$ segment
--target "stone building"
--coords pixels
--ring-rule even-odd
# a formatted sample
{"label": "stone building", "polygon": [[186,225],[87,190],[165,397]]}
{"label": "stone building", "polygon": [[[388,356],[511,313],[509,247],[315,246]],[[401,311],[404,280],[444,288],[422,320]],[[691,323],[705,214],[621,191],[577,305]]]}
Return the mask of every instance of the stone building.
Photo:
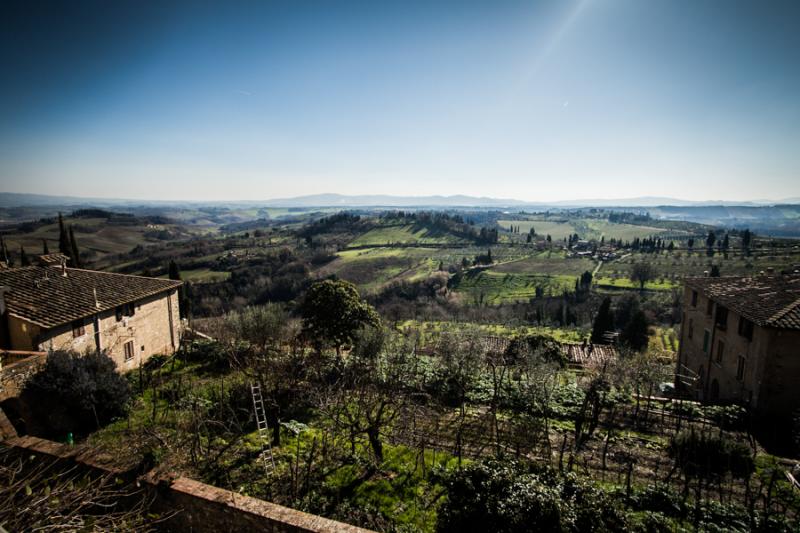
{"label": "stone building", "polygon": [[752,277],[713,277],[689,278],[685,280],[681,337],[676,382],[676,387],[694,394],[698,399],[723,402],[734,402],[749,406],[758,414],[785,418],[800,407],[800,275],[769,274]]}
{"label": "stone building", "polygon": [[182,282],[177,281],[80,269],[66,268],[63,263],[53,262],[53,255],[40,258],[38,266],[0,269],[0,349],[13,350],[72,350],[81,352],[100,350],[110,354],[121,371],[136,367],[155,354],[171,354],[178,348],[180,330],[179,307],[177,291]]}

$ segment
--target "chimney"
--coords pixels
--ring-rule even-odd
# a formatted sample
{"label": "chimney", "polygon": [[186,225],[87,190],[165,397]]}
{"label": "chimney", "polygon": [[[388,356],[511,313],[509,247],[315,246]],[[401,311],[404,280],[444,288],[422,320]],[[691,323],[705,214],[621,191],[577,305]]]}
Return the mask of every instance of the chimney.
{"label": "chimney", "polygon": [[95,307],[99,309],[100,307],[99,301],[98,301],[96,288],[93,288],[93,294],[95,303]]}
{"label": "chimney", "polygon": [[705,270],[704,273],[704,277],[709,277],[709,273],[710,274],[708,270]]}
{"label": "chimney", "polygon": [[767,267],[766,271],[768,275],[770,275],[774,274],[774,268],[772,267]]}
{"label": "chimney", "polygon": [[66,260],[62,259],[61,264],[61,268],[62,276],[66,277],[67,275],[67,273]]}

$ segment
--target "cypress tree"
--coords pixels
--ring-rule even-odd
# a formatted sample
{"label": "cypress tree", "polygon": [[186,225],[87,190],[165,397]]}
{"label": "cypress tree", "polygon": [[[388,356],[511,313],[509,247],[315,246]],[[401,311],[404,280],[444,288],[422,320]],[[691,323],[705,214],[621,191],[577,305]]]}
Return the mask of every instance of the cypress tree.
{"label": "cypress tree", "polygon": [[168,267],[168,276],[170,280],[175,280],[180,281],[181,279],[180,271],[178,266],[174,260],[170,260]]}
{"label": "cypress tree", "polygon": [[72,254],[72,249],[68,234],[65,226],[61,212],[60,211],[58,216],[59,232],[59,252],[64,255],[68,256]]}
{"label": "cypress tree", "polygon": [[642,311],[638,310],[633,314],[620,335],[620,341],[634,350],[641,352],[648,346],[648,326],[646,317]]}
{"label": "cypress tree", "polygon": [[70,226],[69,231],[69,242],[71,250],[71,260],[73,268],[82,268],[79,253],[78,246],[74,236],[73,228],[74,227]]}
{"label": "cypress tree", "polygon": [[2,236],[0,236],[0,254],[2,254],[2,257],[0,257],[0,261],[1,260],[7,264],[9,264],[9,256],[7,248]]}
{"label": "cypress tree", "polygon": [[614,318],[613,313],[611,310],[611,301],[609,297],[606,297],[602,302],[594,321],[591,336],[591,342],[597,344],[602,344],[606,342],[604,335],[606,332],[614,330]]}
{"label": "cypress tree", "polygon": [[43,252],[42,250],[43,255],[48,255],[49,253],[49,248],[47,242],[47,240],[43,238],[42,240],[43,246]]}
{"label": "cypress tree", "polygon": [[20,246],[20,263],[22,267],[30,266],[30,262],[26,253],[23,246]]}

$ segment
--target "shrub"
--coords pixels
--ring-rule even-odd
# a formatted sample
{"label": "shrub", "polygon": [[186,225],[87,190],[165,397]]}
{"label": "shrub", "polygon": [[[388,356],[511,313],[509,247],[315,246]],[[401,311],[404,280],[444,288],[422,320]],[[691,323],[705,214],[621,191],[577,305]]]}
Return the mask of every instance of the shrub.
{"label": "shrub", "polygon": [[71,431],[85,432],[98,427],[127,412],[131,393],[128,381],[117,372],[115,362],[104,353],[95,352],[82,355],[73,352],[57,351],[49,354],[45,366],[28,381],[23,392],[23,397],[38,419],[46,423],[45,427],[56,434]]}
{"label": "shrub", "polygon": [[721,435],[691,431],[682,431],[672,439],[669,448],[669,452],[686,476],[693,477],[714,478],[721,477],[729,473],[735,477],[743,479],[749,477],[755,469],[751,449],[746,444]]}
{"label": "shrub", "polygon": [[531,531],[621,531],[626,529],[626,518],[623,511],[608,494],[579,480],[573,475],[562,476],[550,469],[533,469],[514,462],[490,460],[471,464],[463,470],[446,474],[442,480],[448,496],[438,512],[437,530],[441,532],[466,531],[524,532]]}

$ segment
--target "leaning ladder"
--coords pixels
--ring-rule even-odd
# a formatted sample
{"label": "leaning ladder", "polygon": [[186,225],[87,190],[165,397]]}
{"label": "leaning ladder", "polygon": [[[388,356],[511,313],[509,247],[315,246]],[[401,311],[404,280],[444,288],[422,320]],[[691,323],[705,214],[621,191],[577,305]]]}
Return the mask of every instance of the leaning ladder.
{"label": "leaning ladder", "polygon": [[260,384],[256,382],[250,384],[255,416],[261,447],[260,457],[266,473],[271,474],[275,467],[271,444],[271,439],[269,431]]}

